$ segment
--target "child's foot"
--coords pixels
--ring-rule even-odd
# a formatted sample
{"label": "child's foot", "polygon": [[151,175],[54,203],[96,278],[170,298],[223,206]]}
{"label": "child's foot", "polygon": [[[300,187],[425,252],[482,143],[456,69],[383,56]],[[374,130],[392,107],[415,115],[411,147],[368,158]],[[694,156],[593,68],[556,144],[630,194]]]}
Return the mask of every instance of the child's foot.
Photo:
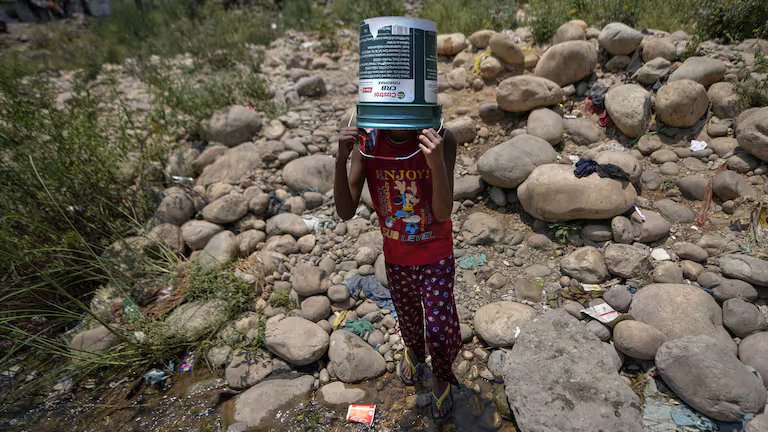
{"label": "child's foot", "polygon": [[452,387],[450,383],[446,383],[441,392],[439,386],[435,385],[433,388],[432,397],[432,415],[434,420],[439,420],[446,417],[452,413],[454,405],[454,401],[452,391]]}
{"label": "child's foot", "polygon": [[420,370],[422,363],[415,360],[411,351],[406,346],[400,365],[400,375],[402,382],[408,386],[412,386],[415,385],[417,375]]}

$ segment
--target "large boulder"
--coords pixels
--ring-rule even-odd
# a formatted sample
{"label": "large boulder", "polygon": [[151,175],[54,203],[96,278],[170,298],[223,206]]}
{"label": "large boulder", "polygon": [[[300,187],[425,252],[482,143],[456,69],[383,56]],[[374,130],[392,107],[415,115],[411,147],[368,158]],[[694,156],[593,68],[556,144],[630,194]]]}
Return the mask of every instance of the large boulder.
{"label": "large boulder", "polygon": [[635,295],[630,308],[630,314],[637,320],[652,326],[662,332],[669,340],[673,340],[688,336],[704,335],[717,339],[721,345],[736,354],[736,346],[723,326],[722,315],[722,310],[711,296],[701,289],[685,284],[653,284],[642,288]]}
{"label": "large boulder", "polygon": [[193,200],[185,190],[178,187],[171,187],[162,192],[162,199],[155,212],[153,218],[158,224],[169,223],[176,225],[181,225],[191,219],[195,212],[195,206]]}
{"label": "large boulder", "polygon": [[273,369],[269,356],[254,352],[239,350],[232,354],[225,371],[225,377],[229,386],[235,389],[241,389],[248,388],[255,385],[263,380],[272,373]]}
{"label": "large boulder", "polygon": [[691,80],[700,83],[703,87],[708,87],[715,83],[723,80],[726,70],[725,64],[721,61],[710,57],[690,57],[674,72],[669,76],[669,83],[676,82],[682,80]]}
{"label": "large boulder", "polygon": [[513,348],[503,356],[502,376],[506,384],[506,393],[517,424],[520,430],[534,432],[565,431],[610,431],[639,432],[643,430],[641,404],[637,396],[619,374],[606,345],[576,319],[562,309],[548,312],[536,319],[522,325],[519,337]]}
{"label": "large boulder", "polygon": [[600,164],[611,164],[621,167],[629,176],[630,180],[633,184],[640,180],[642,173],[642,166],[638,160],[631,154],[632,153],[612,150],[607,150],[598,154],[594,160]]}
{"label": "large boulder", "polygon": [[643,45],[642,55],[644,63],[660,57],[663,58],[670,62],[674,61],[677,56],[677,50],[675,44],[670,39],[662,38],[654,38],[646,41]]}
{"label": "large boulder", "polygon": [[235,401],[234,412],[234,419],[243,424],[243,428],[238,430],[246,430],[246,428],[264,428],[269,424],[269,420],[274,418],[273,413],[277,410],[289,404],[299,403],[310,398],[314,379],[311,375],[305,375],[292,379],[278,379],[266,381],[256,385],[239,395]]}
{"label": "large boulder", "polygon": [[470,44],[464,34],[460,33],[454,33],[452,34],[441,34],[437,36],[437,50],[438,54],[452,56],[457,54],[467,48]]}
{"label": "large boulder", "polygon": [[609,219],[632,208],[637,195],[633,186],[627,182],[606,178],[600,178],[596,173],[584,178],[575,177],[572,166],[560,164],[549,164],[538,166],[518,189],[518,196],[525,211],[538,219],[550,222],[584,219]]}
{"label": "large boulder", "polygon": [[203,249],[210,239],[215,235],[224,230],[222,226],[206,221],[200,220],[191,220],[181,225],[181,234],[184,241],[191,249],[196,250]]}
{"label": "large boulder", "polygon": [[643,34],[640,32],[622,23],[610,23],[603,28],[598,38],[599,45],[612,55],[630,55],[638,48],[643,40]]}
{"label": "large boulder", "polygon": [[456,140],[457,144],[471,143],[475,138],[477,130],[476,130],[474,122],[470,116],[465,116],[446,122],[445,128],[452,132]]}
{"label": "large boulder", "polygon": [[311,265],[313,264],[305,262],[297,265],[291,275],[292,288],[300,295],[306,297],[326,293],[330,286],[330,282],[326,274],[326,270],[322,267]]}
{"label": "large boulder", "polygon": [[320,154],[307,156],[292,160],[283,169],[282,176],[287,186],[297,193],[308,191],[313,191],[322,193],[326,193],[333,188],[334,175],[335,169],[335,159],[330,156]]}
{"label": "large boulder", "polygon": [[503,188],[516,188],[525,181],[533,170],[540,165],[552,163],[556,160],[557,154],[549,143],[543,139],[536,136],[526,134],[515,137],[510,140],[489,149],[477,160],[477,169],[482,178],[489,184]]}
{"label": "large boulder", "polygon": [[768,331],[754,334],[743,339],[738,348],[738,354],[739,358],[744,364],[755,368],[762,376],[764,385],[768,388]]}
{"label": "large boulder", "polygon": [[651,113],[651,94],[640,85],[632,84],[628,84],[612,88],[605,96],[605,106],[611,118],[618,128],[628,137],[633,138],[644,135],[650,121]]}
{"label": "large boulder", "polygon": [[624,354],[637,359],[644,360],[654,360],[656,354],[659,348],[666,340],[666,336],[654,327],[639,321],[631,320],[625,320],[620,322],[615,326],[613,334],[613,339],[617,350]]}
{"label": "large boulder", "polygon": [[552,44],[555,45],[563,42],[577,40],[586,40],[586,33],[585,29],[579,21],[569,21],[559,27],[552,39]]}
{"label": "large boulder", "polygon": [[671,62],[661,57],[658,57],[644,64],[637,72],[637,79],[639,83],[646,85],[653,85],[662,77],[666,75],[671,66]]}
{"label": "large boulder", "polygon": [[563,258],[560,264],[562,273],[581,282],[593,284],[603,282],[609,278],[608,270],[606,267],[602,253],[597,249],[590,246],[586,246],[578,249]]}
{"label": "large boulder", "polygon": [[465,221],[462,227],[462,235],[467,243],[471,245],[491,244],[502,240],[504,236],[504,231],[499,219],[492,216],[481,212],[474,212]]}
{"label": "large boulder", "polygon": [[226,224],[235,222],[241,219],[249,211],[249,201],[244,195],[233,193],[222,197],[212,202],[203,208],[202,213],[203,217],[208,221],[217,224]]}
{"label": "large boulder", "polygon": [[739,117],[738,124],[735,128],[738,143],[741,148],[758,158],[764,161],[768,161],[768,107],[749,112],[746,112]]}
{"label": "large boulder", "polygon": [[480,49],[486,49],[488,46],[491,38],[498,33],[493,30],[489,30],[480,30],[474,33],[469,37],[469,41],[475,48]]}
{"label": "large boulder", "polygon": [[676,184],[684,197],[690,200],[696,200],[703,201],[706,197],[706,193],[709,183],[707,179],[697,175],[691,175],[679,179]]}
{"label": "large boulder", "polygon": [[761,286],[768,286],[768,261],[749,255],[742,255],[730,254],[721,256],[718,263],[724,275],[730,277]]}
{"label": "large boulder", "polygon": [[522,50],[514,41],[510,35],[501,33],[496,33],[490,37],[488,45],[494,55],[498,57],[506,63],[512,65],[523,65],[525,60],[525,55]]}
{"label": "large boulder", "polygon": [[330,346],[329,351],[330,365],[340,381],[347,383],[355,383],[379,377],[386,371],[386,361],[374,348],[358,336],[345,330],[338,330],[333,332],[330,338]]}
{"label": "large boulder", "polygon": [[749,335],[763,331],[766,326],[766,318],[757,306],[739,298],[733,298],[723,302],[723,321],[725,327],[738,337],[745,338]]}
{"label": "large boulder", "polygon": [[516,337],[516,330],[526,322],[536,318],[536,311],[532,307],[518,303],[506,301],[501,301],[490,303],[480,308],[475,312],[473,326],[477,335],[491,347],[506,347],[511,346],[515,343]]}
{"label": "large boulder", "polygon": [[298,238],[308,234],[308,228],[305,222],[300,216],[290,213],[281,213],[267,220],[266,225],[266,232],[268,236],[273,236],[283,234],[289,234]]}
{"label": "large boulder", "polygon": [[83,351],[91,353],[97,353],[106,351],[119,342],[118,336],[106,327],[100,325],[94,328],[84,331],[74,336],[69,345],[73,351]]}
{"label": "large boulder", "polygon": [[232,184],[238,184],[243,176],[253,169],[260,167],[262,163],[259,150],[256,145],[250,142],[246,142],[228,150],[213,162],[203,168],[202,174],[196,180],[196,185],[207,186],[214,183],[222,182]]}
{"label": "large boulder", "polygon": [[565,96],[561,86],[550,80],[536,76],[526,75],[518,75],[504,80],[498,85],[496,94],[498,106],[505,111],[514,112],[522,112],[529,111],[536,108],[554,105],[560,103]]}
{"label": "large boulder", "polygon": [[535,136],[545,140],[554,146],[562,140],[563,128],[564,128],[563,119],[560,115],[549,109],[545,108],[539,108],[531,112],[528,118],[526,127],[529,135]]}
{"label": "large boulder", "polygon": [[627,279],[644,278],[653,268],[650,258],[650,252],[646,249],[627,244],[610,244],[605,251],[605,263],[608,270],[611,274]]}
{"label": "large boulder", "polygon": [[601,136],[601,131],[597,124],[586,118],[579,118],[575,119],[564,119],[564,128],[568,138],[576,144],[588,146],[599,141]]}
{"label": "large boulder", "polygon": [[311,364],[324,356],[329,348],[329,335],[318,325],[301,317],[284,317],[278,316],[267,320],[264,342],[267,349],[287,362],[300,366]]}
{"label": "large boulder", "polygon": [[561,43],[553,46],[546,51],[537,64],[534,73],[537,76],[545,78],[555,82],[560,86],[564,86],[575,83],[590,75],[596,68],[598,61],[597,50],[591,42],[580,40],[574,40]]}
{"label": "large boulder", "polygon": [[227,318],[227,305],[224,301],[218,300],[212,300],[208,301],[197,301],[183,304],[175,309],[165,320],[170,337],[191,341],[216,330]]}
{"label": "large boulder", "polygon": [[656,366],[665,383],[685,402],[696,410],[716,420],[732,422],[740,421],[746,414],[758,414],[764,409],[768,395],[760,378],[749,370],[728,350],[722,347],[718,341],[708,336],[698,335],[671,340],[662,345],[656,355]]}
{"label": "large boulder", "polygon": [[722,119],[735,118],[741,113],[741,107],[738,95],[735,92],[733,83],[727,82],[720,82],[711,85],[707,93],[712,105],[712,111],[714,115]]}
{"label": "large boulder", "polygon": [[723,201],[730,200],[734,200],[743,197],[755,197],[756,193],[751,183],[743,176],[733,171],[726,170],[717,175],[714,179],[712,185],[712,192]]}
{"label": "large boulder", "polygon": [[673,127],[684,128],[692,126],[706,113],[709,106],[709,99],[707,95],[706,90],[701,84],[691,80],[678,80],[680,81],[670,82],[659,90],[656,97],[655,105],[656,113],[659,119],[666,124]]}
{"label": "large boulder", "polygon": [[215,112],[209,120],[203,122],[201,129],[203,139],[207,141],[218,142],[230,147],[249,141],[261,131],[263,124],[261,117],[256,111],[242,105],[233,105],[221,109]]}
{"label": "large boulder", "polygon": [[214,269],[219,266],[226,264],[234,260],[239,255],[239,242],[237,237],[230,231],[223,231],[212,236],[205,246],[195,258],[194,261],[205,271]]}
{"label": "large boulder", "polygon": [[324,78],[320,75],[315,75],[311,76],[305,77],[299,79],[295,86],[296,93],[300,96],[307,97],[319,97],[327,94],[327,90]]}
{"label": "large boulder", "polygon": [[675,222],[685,222],[683,223],[693,222],[695,218],[693,211],[685,205],[674,201],[670,199],[663,199],[655,202],[655,205],[659,212],[669,220]]}
{"label": "large boulder", "polygon": [[485,185],[481,177],[476,175],[468,175],[454,179],[454,186],[453,197],[454,201],[462,201],[466,199],[474,199],[485,189]]}

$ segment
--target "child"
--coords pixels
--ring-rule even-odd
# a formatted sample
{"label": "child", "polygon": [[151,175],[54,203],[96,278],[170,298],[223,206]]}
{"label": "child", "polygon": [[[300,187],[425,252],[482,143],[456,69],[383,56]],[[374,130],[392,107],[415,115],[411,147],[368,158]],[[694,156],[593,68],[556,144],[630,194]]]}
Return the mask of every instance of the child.
{"label": "child", "polygon": [[[406,348],[400,364],[400,377],[407,386],[415,384],[426,356],[425,337],[432,357],[433,379],[432,415],[436,420],[447,416],[453,409],[452,385],[459,385],[451,366],[462,345],[459,323],[453,296],[454,270],[451,217],[453,198],[453,177],[456,153],[456,140],[448,130],[441,134],[430,128],[420,131],[375,130],[370,134],[352,127],[341,129],[336,163],[334,192],[337,212],[345,221],[354,216],[365,180],[368,185],[383,236],[387,278]],[[348,176],[346,164],[351,155],[351,169]]]}

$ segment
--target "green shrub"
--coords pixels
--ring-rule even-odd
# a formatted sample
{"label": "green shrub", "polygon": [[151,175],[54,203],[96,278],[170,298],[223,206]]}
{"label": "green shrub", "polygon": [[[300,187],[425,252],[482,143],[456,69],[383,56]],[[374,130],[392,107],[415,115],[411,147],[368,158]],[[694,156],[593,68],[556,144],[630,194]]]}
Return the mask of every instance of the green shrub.
{"label": "green shrub", "polygon": [[[748,70],[744,70],[747,74],[744,80],[736,83],[735,90],[740,99],[742,106],[747,107],[761,107],[768,106],[768,80],[759,81],[750,74]],[[754,72],[765,75],[768,74],[768,56],[758,52],[759,53],[755,53]]]}
{"label": "green shrub", "polygon": [[694,10],[694,18],[698,30],[704,37],[720,37],[724,43],[728,43],[749,38],[760,37],[765,38],[768,34],[768,9],[764,0],[699,0]]}
{"label": "green shrub", "polygon": [[527,24],[531,26],[533,33],[535,43],[545,43],[549,41],[561,25],[570,20],[575,18],[579,10],[580,1],[576,0],[531,0],[529,4],[529,16]]}
{"label": "green shrub", "polygon": [[424,6],[420,16],[433,21],[437,23],[440,33],[450,33],[459,32],[468,36],[478,30],[485,29],[491,29],[500,30],[515,27],[516,23],[517,0],[490,0],[483,2],[467,0],[429,0]]}

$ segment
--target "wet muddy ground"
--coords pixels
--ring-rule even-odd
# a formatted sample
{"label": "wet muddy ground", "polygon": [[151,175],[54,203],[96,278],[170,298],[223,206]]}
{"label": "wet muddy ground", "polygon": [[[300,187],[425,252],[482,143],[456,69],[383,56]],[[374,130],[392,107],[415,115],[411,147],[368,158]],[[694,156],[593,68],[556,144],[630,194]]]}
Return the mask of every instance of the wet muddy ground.
{"label": "wet muddy ground", "polygon": [[[192,372],[175,374],[170,385],[163,388],[141,384],[141,376],[106,379],[94,389],[77,388],[73,394],[50,408],[39,401],[27,401],[17,406],[12,415],[0,420],[0,430],[38,432],[63,431],[101,432],[176,431],[226,431],[229,424],[234,423],[234,403],[237,393],[227,387],[222,371],[211,371],[204,366]],[[330,407],[322,405],[316,396],[282,408],[274,413],[269,424],[255,431],[456,431],[516,431],[512,422],[503,419],[496,405],[505,399],[502,382],[492,382],[477,376],[477,369],[485,366],[476,358],[470,362],[472,366],[460,379],[463,385],[455,393],[455,410],[452,417],[437,423],[431,420],[429,378],[428,369],[421,383],[413,387],[406,387],[395,374],[387,374],[374,381],[366,382],[355,386],[366,391],[366,397],[360,403],[376,404],[376,415],[373,426],[348,423],[345,419],[347,406]],[[465,349],[473,350],[472,346],[466,344]],[[457,364],[464,359],[460,355]]]}

